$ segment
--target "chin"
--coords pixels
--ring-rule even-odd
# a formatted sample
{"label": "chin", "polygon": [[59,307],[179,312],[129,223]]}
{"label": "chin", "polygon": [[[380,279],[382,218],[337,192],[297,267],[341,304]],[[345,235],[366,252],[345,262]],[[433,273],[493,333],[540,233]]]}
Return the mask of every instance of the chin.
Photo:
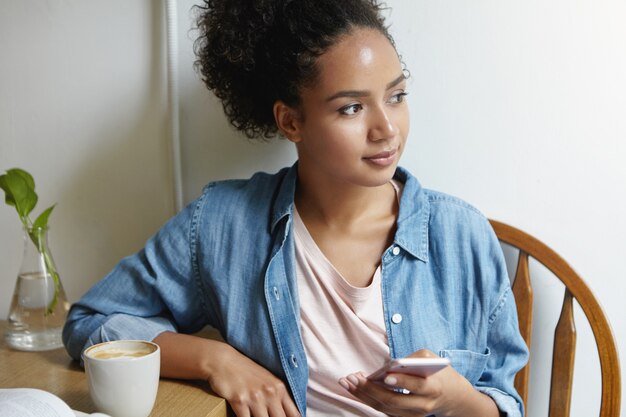
{"label": "chin", "polygon": [[360,185],[368,187],[375,187],[382,186],[390,182],[394,175],[396,170],[397,165],[392,167],[389,167],[376,173],[365,176],[361,178]]}

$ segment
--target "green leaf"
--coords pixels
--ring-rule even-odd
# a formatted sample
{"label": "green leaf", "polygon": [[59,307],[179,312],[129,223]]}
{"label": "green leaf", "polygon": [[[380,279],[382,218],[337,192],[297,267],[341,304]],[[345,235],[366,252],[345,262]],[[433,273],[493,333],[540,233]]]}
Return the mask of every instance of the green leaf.
{"label": "green leaf", "polygon": [[2,175],[2,187],[6,194],[5,201],[16,208],[17,212],[26,227],[28,224],[28,216],[35,206],[38,200],[37,195],[34,190],[34,182],[31,175],[20,169],[12,169],[7,171],[6,175]]}
{"label": "green leaf", "polygon": [[15,201],[12,193],[6,181],[6,175],[7,174],[0,176],[0,187],[5,193],[5,203],[11,206],[15,206]]}
{"label": "green leaf", "polygon": [[26,182],[28,187],[34,191],[35,187],[34,179],[31,174],[24,170],[19,168],[8,169],[7,174],[14,175],[18,175],[22,177]]}
{"label": "green leaf", "polygon": [[33,224],[33,228],[39,228],[44,229],[46,228],[48,223],[48,219],[55,206],[54,204],[53,206],[52,206],[48,208],[39,215]]}
{"label": "green leaf", "polygon": [[13,198],[17,210],[19,215],[23,220],[26,219],[37,203],[38,198],[33,187],[30,186],[29,178],[22,175],[22,173],[16,170],[8,170],[5,178],[5,182],[8,186]]}

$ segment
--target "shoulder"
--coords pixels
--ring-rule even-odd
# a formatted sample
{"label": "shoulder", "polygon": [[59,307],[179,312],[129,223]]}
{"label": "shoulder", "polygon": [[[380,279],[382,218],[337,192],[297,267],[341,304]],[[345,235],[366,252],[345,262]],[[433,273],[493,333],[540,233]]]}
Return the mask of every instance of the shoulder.
{"label": "shoulder", "polygon": [[484,250],[490,250],[496,242],[494,233],[487,217],[473,205],[463,199],[438,191],[422,187],[418,180],[403,168],[396,176],[406,184],[402,195],[401,208],[403,223],[407,223],[410,229],[419,231],[420,235],[424,237],[423,243],[433,250],[433,246],[446,249],[457,248],[454,252],[465,251],[474,252]]}
{"label": "shoulder", "polygon": [[430,226],[439,226],[447,229],[460,227],[470,229],[482,226],[488,225],[488,221],[485,215],[481,211],[471,204],[461,198],[442,192],[422,187],[419,181],[407,170],[403,168],[399,168],[395,177],[404,183],[404,190],[402,195],[401,208],[404,208],[407,216],[421,213],[420,218],[427,219]]}
{"label": "shoulder", "polygon": [[481,211],[471,204],[460,198],[437,191],[429,190],[424,190],[430,206],[429,226],[432,238],[455,239],[461,244],[466,244],[475,251],[490,248],[491,245],[496,242],[494,233],[488,219]]}
{"label": "shoulder", "polygon": [[284,168],[276,173],[257,172],[248,179],[232,179],[216,181],[208,183],[203,189],[202,195],[220,196],[227,197],[231,196],[242,197],[248,195],[257,196],[265,194],[272,194],[279,186],[290,168]]}
{"label": "shoulder", "polygon": [[205,186],[200,197],[190,204],[190,213],[192,229],[199,230],[230,231],[237,230],[258,230],[267,231],[272,222],[277,208],[288,207],[293,203],[293,189],[295,185],[294,170],[293,168],[284,168],[274,174],[259,172],[247,179],[236,179],[211,182]]}
{"label": "shoulder", "polygon": [[209,207],[213,213],[224,211],[231,213],[236,212],[241,212],[247,210],[269,210],[277,196],[289,172],[289,168],[284,168],[276,173],[257,172],[248,179],[233,179],[210,182],[204,187],[201,195],[195,202],[196,208],[201,210]]}
{"label": "shoulder", "polygon": [[471,204],[460,198],[442,192],[429,189],[424,189],[423,191],[431,207],[431,210],[436,213],[447,213],[481,218],[486,220],[486,218],[481,211]]}
{"label": "shoulder", "polygon": [[447,230],[455,230],[459,232],[471,233],[489,233],[491,229],[488,219],[482,212],[473,205],[462,199],[442,192],[426,189],[425,188],[424,192],[430,207],[429,223],[432,228],[441,228]]}

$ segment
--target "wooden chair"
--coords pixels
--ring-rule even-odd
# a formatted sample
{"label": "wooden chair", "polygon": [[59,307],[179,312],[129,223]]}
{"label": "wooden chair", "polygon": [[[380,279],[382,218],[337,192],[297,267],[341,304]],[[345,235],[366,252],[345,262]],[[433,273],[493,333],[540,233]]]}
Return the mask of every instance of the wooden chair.
{"label": "wooden chair", "polygon": [[[620,408],[621,386],[619,360],[615,342],[611,328],[601,307],[589,288],[578,274],[555,252],[539,240],[518,229],[494,220],[489,220],[499,240],[519,250],[519,257],[513,285],[513,292],[516,300],[521,334],[530,348],[533,316],[533,291],[530,278],[528,259],[532,257],[551,271],[566,286],[562,309],[555,332],[550,392],[549,417],[569,417],[572,388],[576,335],[573,313],[573,299],[575,298],[586,316],[594,335],[600,360],[602,388],[600,417],[620,417]],[[516,375],[515,385],[526,406],[528,396],[529,364]]]}

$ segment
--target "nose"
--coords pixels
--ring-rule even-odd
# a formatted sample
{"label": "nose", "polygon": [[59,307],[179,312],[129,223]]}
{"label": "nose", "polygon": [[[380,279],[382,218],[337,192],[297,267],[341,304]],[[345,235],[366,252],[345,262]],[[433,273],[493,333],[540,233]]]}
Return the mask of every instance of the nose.
{"label": "nose", "polygon": [[369,140],[375,141],[382,140],[387,140],[396,136],[399,132],[399,128],[391,116],[390,111],[382,107],[377,107],[372,110],[368,135]]}

